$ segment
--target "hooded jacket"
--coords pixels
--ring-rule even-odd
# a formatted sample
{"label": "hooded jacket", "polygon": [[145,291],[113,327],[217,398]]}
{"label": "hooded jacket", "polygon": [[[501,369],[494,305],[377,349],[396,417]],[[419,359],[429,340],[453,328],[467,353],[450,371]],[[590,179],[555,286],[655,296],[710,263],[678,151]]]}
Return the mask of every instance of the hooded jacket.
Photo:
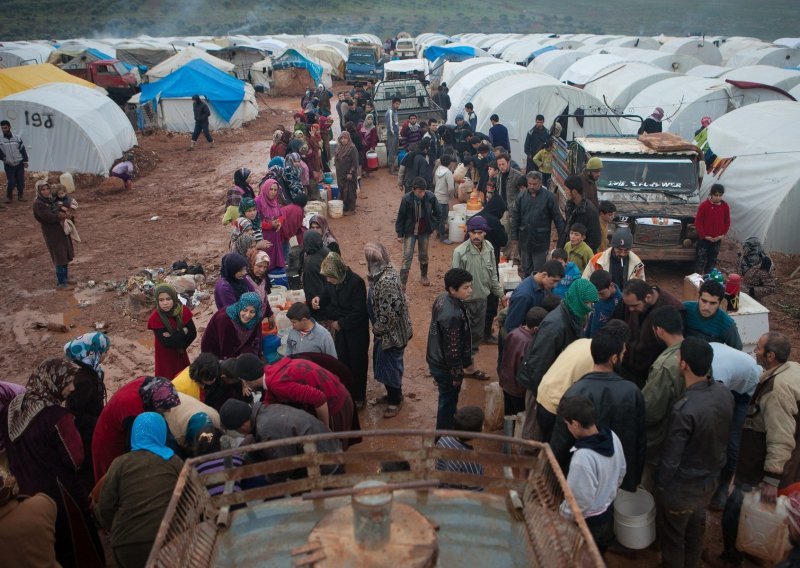
{"label": "hooded jacket", "polygon": [[[607,427],[600,425],[598,434],[575,440],[567,482],[585,519],[595,517],[607,511],[614,499],[625,475],[627,469],[622,445],[617,435]],[[561,504],[561,514],[568,518],[574,519],[574,515],[565,501]]]}
{"label": "hooded jacket", "polygon": [[440,165],[437,168],[435,172],[435,179],[434,194],[439,204],[445,205],[449,204],[450,199],[455,196],[455,186],[453,174],[448,167]]}
{"label": "hooded jacket", "polygon": [[438,210],[434,193],[428,190],[420,201],[412,192],[406,193],[401,200],[395,224],[395,232],[400,239],[414,234],[414,227],[417,220],[415,216],[415,212],[416,202],[420,202],[421,208],[421,214],[423,218],[427,219],[427,230],[426,234],[430,234],[438,224],[439,221]]}

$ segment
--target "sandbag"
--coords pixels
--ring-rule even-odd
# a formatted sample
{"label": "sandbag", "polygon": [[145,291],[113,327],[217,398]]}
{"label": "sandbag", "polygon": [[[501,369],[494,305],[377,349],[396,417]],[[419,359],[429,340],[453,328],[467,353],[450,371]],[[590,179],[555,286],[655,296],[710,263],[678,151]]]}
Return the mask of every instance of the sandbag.
{"label": "sandbag", "polygon": [[488,432],[502,430],[504,425],[504,400],[503,391],[498,382],[492,382],[484,387],[486,393],[484,405],[484,413],[485,417],[484,424],[484,430]]}

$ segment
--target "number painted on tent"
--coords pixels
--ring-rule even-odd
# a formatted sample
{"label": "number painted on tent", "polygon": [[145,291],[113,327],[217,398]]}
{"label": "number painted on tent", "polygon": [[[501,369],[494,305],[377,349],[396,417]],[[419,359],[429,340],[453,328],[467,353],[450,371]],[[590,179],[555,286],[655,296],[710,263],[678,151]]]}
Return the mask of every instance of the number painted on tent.
{"label": "number painted on tent", "polygon": [[45,114],[43,120],[43,115],[37,112],[31,113],[29,111],[25,111],[25,122],[26,126],[53,128],[53,119],[51,114]]}

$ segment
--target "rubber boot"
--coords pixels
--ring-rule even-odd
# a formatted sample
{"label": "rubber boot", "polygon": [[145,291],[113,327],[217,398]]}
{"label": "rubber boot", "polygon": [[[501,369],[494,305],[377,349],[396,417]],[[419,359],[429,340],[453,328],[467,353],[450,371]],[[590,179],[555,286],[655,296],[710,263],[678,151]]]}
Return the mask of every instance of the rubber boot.
{"label": "rubber boot", "polygon": [[422,286],[430,286],[430,282],[427,275],[428,273],[428,264],[420,264],[420,268],[421,276],[420,282]]}
{"label": "rubber boot", "polygon": [[407,283],[409,272],[409,270],[402,270],[401,268],[400,275],[401,283],[403,290],[404,291],[405,291]]}

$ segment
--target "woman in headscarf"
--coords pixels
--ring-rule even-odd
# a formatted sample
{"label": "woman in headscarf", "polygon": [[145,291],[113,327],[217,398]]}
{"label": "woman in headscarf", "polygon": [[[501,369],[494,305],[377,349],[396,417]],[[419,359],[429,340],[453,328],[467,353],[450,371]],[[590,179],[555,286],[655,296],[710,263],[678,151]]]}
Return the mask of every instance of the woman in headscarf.
{"label": "woman in headscarf", "polygon": [[308,165],[311,172],[311,176],[314,181],[319,182],[322,180],[322,146],[323,142],[319,124],[316,123],[311,126],[310,134],[306,141],[308,150],[305,154],[301,154]]}
{"label": "woman in headscarf", "polygon": [[[2,413],[3,409],[17,396],[25,392],[25,386],[13,383],[0,381],[0,413]],[[5,446],[4,448],[2,437],[0,437],[0,470],[7,467],[7,461],[5,455]]]}
{"label": "woman in headscarf", "polygon": [[304,212],[304,208],[307,202],[307,198],[305,194],[301,194],[294,201],[281,207],[281,217],[283,221],[280,230],[284,251],[284,258],[288,257],[289,249],[289,243],[292,237],[296,237],[299,246],[303,246],[303,238],[305,230],[303,224]]}
{"label": "woman in headscarf", "polygon": [[210,319],[201,341],[201,351],[205,353],[212,353],[222,360],[237,356],[243,353],[251,353],[261,356],[261,334],[260,315],[262,307],[258,294],[254,292],[248,292],[240,296],[237,302],[218,310]]}
{"label": "woman in headscarf", "polygon": [[43,236],[52,261],[55,267],[57,281],[56,290],[69,291],[73,289],[74,280],[70,280],[68,274],[68,264],[74,259],[74,250],[71,236],[65,233],[62,223],[67,219],[73,219],[72,209],[68,212],[60,211],[55,202],[55,196],[47,182],[39,179],[36,183],[36,198],[33,205],[34,218],[40,223]]}
{"label": "woman in headscarf", "polygon": [[344,215],[351,215],[355,214],[357,194],[357,175],[359,159],[357,150],[351,139],[351,135],[347,132],[342,132],[339,137],[336,149],[335,162],[335,166],[337,177],[337,182],[340,192],[341,198],[344,204]]}
{"label": "woman in headscarf", "polygon": [[224,255],[221,262],[220,276],[215,285],[214,296],[216,307],[220,309],[235,303],[244,293],[252,291],[251,287],[245,279],[247,273],[248,261],[243,255],[234,252]]}
{"label": "woman in headscarf", "polygon": [[270,269],[282,269],[285,265],[285,260],[283,242],[280,231],[282,223],[282,212],[278,197],[280,187],[276,179],[265,179],[261,186],[259,195],[256,200],[256,206],[261,222],[262,235],[265,241],[269,242],[271,246],[267,250],[269,261]]}
{"label": "woman in headscarf", "polygon": [[391,418],[398,414],[403,403],[402,382],[404,371],[404,351],[413,334],[412,325],[407,304],[398,273],[393,267],[387,249],[380,243],[366,243],[365,252],[370,286],[367,297],[367,309],[372,326],[373,338],[373,373],[376,380],[386,387],[386,395],[379,398],[379,402],[387,402],[388,406],[384,413],[384,418]]}
{"label": "woman in headscarf", "polygon": [[308,185],[309,182],[310,172],[308,165],[303,160],[300,151],[305,146],[305,142],[297,152],[287,154],[285,161],[285,168],[294,168],[298,170],[300,174],[300,182],[304,187]]}
{"label": "woman in headscarf", "polygon": [[321,296],[312,299],[312,305],[327,310],[332,322],[331,326],[335,332],[334,339],[338,359],[351,369],[354,384],[351,395],[357,408],[363,407],[366,397],[366,384],[368,365],[369,339],[369,319],[366,306],[367,298],[366,287],[362,278],[354,273],[343,261],[338,253],[330,253],[322,263],[320,271],[327,281]]}
{"label": "woman in headscarf", "polygon": [[377,129],[375,128],[373,115],[367,115],[364,121],[359,128],[358,132],[362,143],[360,153],[360,158],[363,169],[364,177],[368,176],[370,170],[367,166],[366,153],[375,151],[378,141]]}
{"label": "woman in headscarf", "polygon": [[157,412],[163,414],[180,404],[178,393],[170,381],[164,377],[142,376],[124,385],[113,395],[104,408],[97,423],[92,441],[93,462],[95,478],[99,483],[108,470],[115,458],[130,450],[131,429],[134,419],[144,412]]}
{"label": "woman in headscarf", "polygon": [[283,170],[282,184],[286,191],[285,200],[284,196],[280,196],[283,206],[292,203],[299,203],[300,198],[307,198],[305,187],[302,181],[303,170],[300,164],[303,161],[299,158],[299,154],[295,154],[297,159],[290,159],[287,154],[286,164]]}
{"label": "woman in headscarf", "polygon": [[273,143],[270,149],[270,157],[273,158],[279,156],[283,157],[286,153],[287,148],[287,144],[283,140],[283,134],[284,134],[282,130],[275,130],[273,136]]}
{"label": "woman in headscarf", "polygon": [[320,271],[322,263],[331,251],[323,243],[323,237],[316,231],[308,231],[304,236],[302,282],[305,297],[310,308],[312,317],[318,322],[323,322],[329,319],[325,309],[315,309],[311,303],[312,299],[323,294],[326,282]]}
{"label": "woman in headscarf", "polygon": [[172,285],[161,283],[154,288],[154,296],[156,300],[156,305],[147,322],[147,328],[154,332],[155,370],[155,375],[172,379],[189,365],[187,350],[197,335],[191,310],[180,302],[176,289]]}
{"label": "woman in headscarf", "polygon": [[309,229],[317,232],[322,235],[323,245],[327,247],[330,252],[334,252],[341,254],[340,247],[335,236],[329,226],[327,219],[322,215],[314,215],[309,221]]}
{"label": "woman in headscarf", "polygon": [[182,460],[166,445],[167,425],[163,417],[154,412],[144,412],[134,419],[131,437],[131,451],[115,459],[110,468],[94,509],[95,515],[100,525],[110,532],[111,547],[116,565],[120,568],[141,568],[145,566],[183,465]]}
{"label": "woman in headscarf", "polygon": [[12,566],[16,568],[55,568],[59,566],[55,554],[55,526],[57,515],[57,504],[49,497],[42,493],[31,496],[20,495],[16,479],[0,467],[0,532],[7,544],[0,548],[0,566]]}
{"label": "woman in headscarf", "polygon": [[74,387],[73,383],[79,367],[63,358],[52,358],[41,363],[28,380],[26,391],[13,399],[0,415],[0,437],[5,445],[11,472],[16,478],[22,494],[33,495],[42,492],[55,501],[58,509],[56,521],[56,558],[62,567],[103,566],[98,539],[89,515],[89,489],[78,470],[83,465],[84,457],[83,445],[72,415],[62,405]]}
{"label": "woman in headscarf", "polygon": [[110,347],[109,337],[101,332],[89,332],[74,339],[64,345],[65,358],[79,367],[73,382],[74,390],[67,398],[65,406],[75,418],[75,424],[83,441],[84,451],[84,463],[80,470],[89,488],[94,486],[91,443],[95,427],[106,401],[106,389],[104,383],[104,371],[102,364]]}
{"label": "woman in headscarf", "polygon": [[251,172],[248,168],[239,168],[234,173],[234,185],[226,191],[225,200],[225,205],[226,209],[222,221],[223,225],[230,223],[239,217],[239,206],[242,198],[247,197],[254,198],[256,194],[248,182]]}
{"label": "woman in headscarf", "polygon": [[261,319],[267,318],[274,323],[274,317],[268,301],[268,296],[271,291],[270,281],[267,272],[269,268],[269,257],[267,253],[263,251],[258,251],[253,260],[248,266],[247,274],[245,277],[251,289],[258,295],[262,305],[261,312],[259,315]]}
{"label": "woman in headscarf", "polygon": [[330,142],[333,138],[332,127],[334,119],[330,116],[320,118],[320,133],[322,141],[322,151],[321,155],[323,172],[330,172],[330,161],[332,157],[330,149]]}

